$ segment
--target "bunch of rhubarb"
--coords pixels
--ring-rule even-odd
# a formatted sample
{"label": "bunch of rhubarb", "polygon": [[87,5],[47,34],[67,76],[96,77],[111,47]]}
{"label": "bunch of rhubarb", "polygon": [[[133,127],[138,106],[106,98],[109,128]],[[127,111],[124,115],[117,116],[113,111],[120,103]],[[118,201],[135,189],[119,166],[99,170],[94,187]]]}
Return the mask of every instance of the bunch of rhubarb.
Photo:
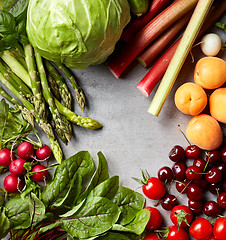
{"label": "bunch of rhubarb", "polygon": [[226,2],[219,0],[177,0],[172,3],[168,0],[154,0],[150,6],[149,11],[141,17],[135,19],[125,30],[122,36],[122,40],[126,43],[120,51],[109,60],[108,67],[117,78],[121,77],[122,75],[135,60],[139,62],[145,67],[152,66],[148,72],[139,83],[137,87],[147,98],[155,86],[162,78],[162,81],[152,102],[148,111],[157,117],[174,83],[185,60],[194,43],[223,13],[226,9]]}

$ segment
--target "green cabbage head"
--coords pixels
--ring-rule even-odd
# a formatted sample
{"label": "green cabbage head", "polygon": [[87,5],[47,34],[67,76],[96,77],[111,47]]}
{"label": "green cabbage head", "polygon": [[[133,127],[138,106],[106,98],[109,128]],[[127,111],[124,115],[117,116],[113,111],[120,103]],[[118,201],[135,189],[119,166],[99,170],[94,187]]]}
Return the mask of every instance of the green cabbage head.
{"label": "green cabbage head", "polygon": [[27,34],[31,43],[39,52],[42,56],[54,62],[62,62],[71,68],[78,68],[83,69],[90,65],[103,63],[113,51],[116,43],[119,39],[123,29],[130,20],[130,8],[127,0],[30,0],[28,8],[27,25]]}

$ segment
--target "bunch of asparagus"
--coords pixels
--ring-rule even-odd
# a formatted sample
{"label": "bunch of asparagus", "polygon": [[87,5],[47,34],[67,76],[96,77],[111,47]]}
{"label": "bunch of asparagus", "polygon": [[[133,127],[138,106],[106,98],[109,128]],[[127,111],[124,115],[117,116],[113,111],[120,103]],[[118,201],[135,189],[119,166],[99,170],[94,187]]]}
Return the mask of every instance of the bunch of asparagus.
{"label": "bunch of asparagus", "polygon": [[81,88],[77,83],[73,74],[64,64],[53,64],[49,61],[41,57],[38,52],[33,49],[32,45],[28,43],[21,46],[0,52],[0,80],[11,92],[15,96],[12,96],[0,86],[0,94],[22,112],[24,118],[33,126],[37,123],[40,128],[46,133],[51,145],[52,150],[55,158],[59,163],[63,160],[63,153],[58,140],[57,136],[61,139],[63,143],[67,144],[70,140],[72,136],[72,129],[71,122],[87,129],[97,129],[103,126],[96,120],[81,116],[72,111],[72,95],[68,88],[67,83],[63,75],[69,80],[72,87],[75,91],[76,95],[76,99],[82,111],[85,109],[85,97]]}

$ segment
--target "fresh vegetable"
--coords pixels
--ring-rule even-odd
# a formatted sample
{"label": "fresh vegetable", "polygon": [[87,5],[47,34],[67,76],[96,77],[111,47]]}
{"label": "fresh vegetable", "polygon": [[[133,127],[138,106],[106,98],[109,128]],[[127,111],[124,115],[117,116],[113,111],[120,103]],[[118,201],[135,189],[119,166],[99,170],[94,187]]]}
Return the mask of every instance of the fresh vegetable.
{"label": "fresh vegetable", "polygon": [[137,57],[138,62],[142,64],[142,66],[146,67],[150,65],[161,52],[168,47],[174,38],[178,35],[188,22],[191,16],[191,11],[189,12],[183,16],[178,20],[171,26],[165,31],[150,45]]}
{"label": "fresh vegetable", "polygon": [[3,184],[5,189],[8,193],[16,193],[22,189],[23,185],[22,181],[17,177],[13,176],[15,175],[10,174],[9,175],[5,177]]}
{"label": "fresh vegetable", "polygon": [[206,219],[201,217],[196,219],[191,223],[190,229],[189,227],[189,231],[191,235],[191,236],[198,240],[201,240],[206,239],[212,236],[213,229],[211,223]]}
{"label": "fresh vegetable", "polygon": [[173,224],[180,227],[185,227],[189,226],[189,225],[193,219],[193,214],[189,207],[185,205],[177,205],[172,209],[170,214],[170,218]]}
{"label": "fresh vegetable", "polygon": [[176,106],[182,113],[192,115],[197,115],[202,112],[205,108],[207,104],[207,95],[203,88],[201,87],[197,84],[190,82],[181,85],[177,90],[174,97],[175,104]]}
{"label": "fresh vegetable", "polygon": [[219,218],[215,221],[215,222],[213,226],[213,233],[214,237],[218,240],[223,240],[225,238],[226,230],[226,217],[221,217]]}
{"label": "fresh vegetable", "polygon": [[[32,171],[24,175],[26,184],[21,193],[23,197],[13,197],[7,201],[4,207],[0,209],[1,216],[5,213],[0,222],[4,221],[11,223],[4,226],[4,234],[10,231],[14,240],[37,239],[46,239],[50,237],[55,239],[58,237],[65,238],[70,235],[74,238],[83,239],[91,238],[108,239],[134,239],[143,233],[150,217],[150,213],[147,209],[143,209],[145,200],[142,195],[130,189],[120,186],[118,176],[109,177],[107,162],[104,156],[100,151],[98,154],[98,166],[94,172],[94,164],[90,154],[86,151],[81,151],[57,165],[52,180],[43,187],[33,182],[29,177]],[[88,177],[91,179],[88,185],[83,181]],[[42,171],[36,172],[41,173]]]}
{"label": "fresh vegetable", "polygon": [[34,154],[34,149],[33,145],[29,142],[24,142],[20,144],[17,148],[17,153],[20,158],[27,160],[31,159]]}
{"label": "fresh vegetable", "polygon": [[[225,24],[221,22],[217,22],[215,25],[219,28],[225,31],[226,33],[226,25]],[[222,42],[222,49],[225,49],[226,44],[226,40],[223,44]]]}
{"label": "fresh vegetable", "polygon": [[156,116],[158,116],[163,105],[173,85],[188,54],[195,40],[204,21],[207,14],[210,9],[213,2],[212,0],[205,1],[203,0],[199,0],[194,12],[181,40],[177,49],[168,67],[166,72],[156,93],[148,110],[148,112]]}
{"label": "fresh vegetable", "polygon": [[188,124],[186,130],[186,134],[189,140],[196,145],[202,149],[211,150],[217,149],[222,143],[223,139],[223,135],[222,130],[219,124],[214,118],[209,115],[205,114],[199,114],[191,119]]}
{"label": "fresh vegetable", "polygon": [[136,18],[136,19],[131,21],[126,27],[123,32],[121,38],[123,41],[127,42],[144,26],[154,17],[155,17],[157,13],[164,9],[170,2],[170,0],[154,0],[150,2],[150,6],[145,14]]}
{"label": "fresh vegetable", "polygon": [[215,90],[214,91],[210,96],[209,101],[209,107],[211,116],[215,118],[218,121],[225,124],[226,122],[226,117],[225,112],[223,109],[226,103],[226,88],[219,88]]}
{"label": "fresh vegetable", "polygon": [[46,160],[51,156],[52,152],[51,148],[47,145],[43,145],[43,146],[37,149],[36,151],[36,155],[39,160]]}
{"label": "fresh vegetable", "polygon": [[45,181],[45,179],[48,175],[48,171],[44,165],[38,164],[40,165],[35,165],[37,166],[33,167],[32,172],[32,179],[36,182],[40,182]]}
{"label": "fresh vegetable", "polygon": [[150,211],[150,214],[151,212],[150,218],[146,226],[146,230],[147,229],[152,231],[153,230],[159,229],[162,223],[162,216],[160,212],[157,208],[148,206],[144,208]]}
{"label": "fresh vegetable", "polygon": [[151,232],[147,233],[147,234],[143,240],[160,240],[161,239],[157,233],[154,232]]}
{"label": "fresh vegetable", "polygon": [[[130,20],[130,10],[128,2],[123,0],[118,0],[113,2],[91,1],[86,2],[73,0],[65,2],[55,0],[51,1],[41,0],[43,1],[30,1],[28,7],[27,30],[28,37],[31,43],[44,58],[51,60],[54,62],[62,62],[72,68],[85,68],[89,65],[102,63],[113,51],[116,43],[119,39],[123,29]],[[59,21],[55,21],[56,17],[62,19]]]}
{"label": "fresh vegetable", "polygon": [[15,156],[13,152],[9,149],[5,148],[1,149],[0,150],[0,166],[7,167],[8,167],[15,158]]}
{"label": "fresh vegetable", "polygon": [[[144,96],[148,97],[158,82],[160,81],[164,74],[175,52],[182,37],[181,37],[161,56],[159,58],[148,72],[144,77],[139,83],[137,87],[144,95]],[[214,2],[214,4],[209,13],[204,25],[202,27],[197,38],[201,37],[204,32],[209,28],[224,11],[226,7],[226,2],[222,1],[216,1],[218,2]]]}
{"label": "fresh vegetable", "polygon": [[219,52],[221,49],[222,43],[220,38],[217,34],[213,33],[209,33],[204,36],[203,37],[201,40],[201,49],[203,53],[207,56],[216,56]]}
{"label": "fresh vegetable", "polygon": [[110,60],[108,67],[114,75],[118,78],[142,51],[155,39],[165,30],[181,17],[194,7],[198,0],[185,1],[187,0],[178,0],[173,3],[167,8],[159,14],[153,19],[143,28],[128,42],[126,46],[121,49],[120,53]]}
{"label": "fresh vegetable", "polygon": [[225,83],[226,79],[226,63],[223,59],[216,57],[204,57],[200,59],[199,59],[195,66],[194,76],[194,80],[197,84],[206,89],[213,89],[217,88],[221,86]]}
{"label": "fresh vegetable", "polygon": [[140,16],[145,13],[147,12],[149,5],[149,0],[128,0],[130,7],[131,10],[134,15]]}
{"label": "fresh vegetable", "polygon": [[26,172],[26,167],[25,169],[24,165],[26,162],[27,161],[21,158],[17,158],[16,160],[12,161],[10,165],[9,166],[9,170],[13,176],[14,175],[15,177],[19,177],[25,174]]}
{"label": "fresh vegetable", "polygon": [[166,233],[166,238],[164,239],[169,240],[189,240],[189,234],[182,228],[178,228],[178,226],[173,225],[171,226],[170,226],[167,235]]}

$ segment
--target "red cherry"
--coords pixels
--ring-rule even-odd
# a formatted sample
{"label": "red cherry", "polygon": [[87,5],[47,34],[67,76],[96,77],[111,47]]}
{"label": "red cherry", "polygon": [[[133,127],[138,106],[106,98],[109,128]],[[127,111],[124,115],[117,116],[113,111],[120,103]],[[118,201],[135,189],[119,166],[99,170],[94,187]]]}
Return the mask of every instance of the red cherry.
{"label": "red cherry", "polygon": [[188,159],[197,159],[199,158],[201,154],[201,150],[198,146],[194,145],[189,145],[185,150],[185,154]]}

